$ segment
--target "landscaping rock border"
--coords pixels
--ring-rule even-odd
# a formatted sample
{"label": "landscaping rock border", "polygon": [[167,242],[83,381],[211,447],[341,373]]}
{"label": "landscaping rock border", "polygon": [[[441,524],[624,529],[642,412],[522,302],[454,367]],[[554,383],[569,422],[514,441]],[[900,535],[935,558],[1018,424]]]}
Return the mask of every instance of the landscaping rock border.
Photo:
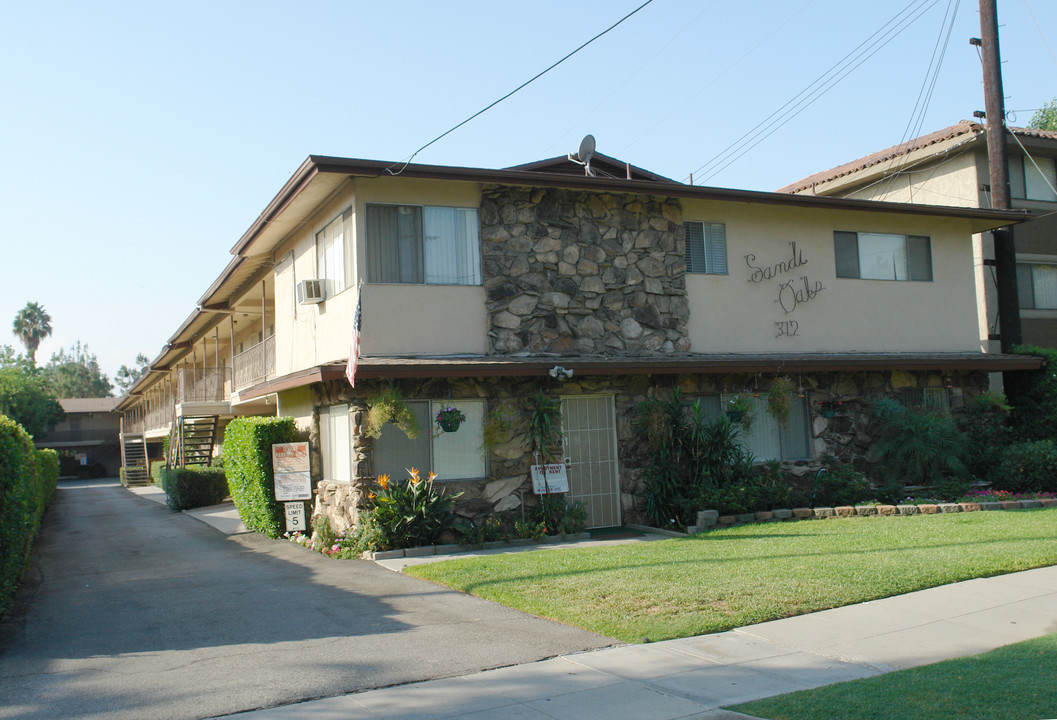
{"label": "landscaping rock border", "polygon": [[715,528],[754,523],[810,519],[824,519],[838,517],[903,516],[922,514],[940,514],[983,511],[1031,509],[1057,507],[1057,499],[1030,499],[1021,501],[944,503],[912,505],[864,505],[808,508],[779,509],[734,515],[721,515],[715,510],[704,510],[697,513],[696,524],[687,528],[688,535],[704,532]]}

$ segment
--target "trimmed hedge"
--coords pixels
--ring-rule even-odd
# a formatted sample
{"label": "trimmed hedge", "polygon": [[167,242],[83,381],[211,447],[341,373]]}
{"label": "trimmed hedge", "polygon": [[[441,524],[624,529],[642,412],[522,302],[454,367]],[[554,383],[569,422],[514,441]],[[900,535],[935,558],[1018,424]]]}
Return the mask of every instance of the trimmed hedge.
{"label": "trimmed hedge", "polygon": [[8,417],[0,415],[0,612],[6,606],[14,592],[29,560],[33,543],[39,531],[43,514],[55,491],[59,474],[59,460],[54,450],[35,450],[30,437],[20,425]]}
{"label": "trimmed hedge", "polygon": [[166,493],[168,506],[174,511],[178,511],[220,504],[228,494],[227,480],[222,469],[205,466],[190,466],[166,470],[163,463],[160,469],[161,487]]}
{"label": "trimmed hedge", "polygon": [[283,531],[285,520],[283,505],[275,500],[271,448],[272,444],[295,442],[299,437],[293,418],[259,417],[244,417],[232,420],[227,426],[224,436],[224,466],[229,492],[245,527],[249,530],[277,538]]}

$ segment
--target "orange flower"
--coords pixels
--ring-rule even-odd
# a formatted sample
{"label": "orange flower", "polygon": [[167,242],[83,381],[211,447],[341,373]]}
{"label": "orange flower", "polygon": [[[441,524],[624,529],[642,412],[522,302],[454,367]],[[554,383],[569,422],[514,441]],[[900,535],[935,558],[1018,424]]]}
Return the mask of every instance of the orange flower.
{"label": "orange flower", "polygon": [[371,492],[369,494],[369,499],[372,500],[376,499],[377,495],[375,494],[377,493]]}
{"label": "orange flower", "polygon": [[387,489],[391,478],[387,475],[383,474],[378,477],[378,483],[383,489]]}
{"label": "orange flower", "polygon": [[428,475],[428,481],[432,483],[435,479],[437,476],[436,472],[430,471]]}
{"label": "orange flower", "polygon": [[413,467],[407,470],[407,471],[412,479],[416,482],[419,478],[419,472],[417,468]]}

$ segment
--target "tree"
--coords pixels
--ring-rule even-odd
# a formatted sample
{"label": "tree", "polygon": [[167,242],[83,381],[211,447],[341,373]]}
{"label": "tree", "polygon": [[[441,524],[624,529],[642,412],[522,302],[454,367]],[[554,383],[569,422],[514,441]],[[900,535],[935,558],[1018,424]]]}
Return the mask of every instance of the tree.
{"label": "tree", "polygon": [[41,373],[45,386],[51,394],[58,398],[77,398],[110,397],[112,386],[108,378],[102,373],[95,355],[89,352],[88,346],[79,341],[67,351],[64,349],[53,355],[47,366],[42,369]]}
{"label": "tree", "polygon": [[142,376],[149,366],[149,359],[144,354],[138,353],[135,359],[135,366],[131,368],[125,365],[121,366],[115,375],[115,383],[122,392],[127,392],[136,381]]}
{"label": "tree", "polygon": [[35,366],[30,363],[28,356],[16,353],[13,347],[5,344],[0,346],[0,369],[9,368],[14,368],[24,370],[32,374],[37,370]]}
{"label": "tree", "polygon": [[1054,98],[1037,111],[1028,123],[1027,128],[1034,129],[1057,132],[1057,98]]}
{"label": "tree", "polygon": [[16,314],[13,324],[13,332],[26,347],[30,362],[35,364],[35,353],[41,341],[52,334],[51,317],[39,303],[30,302]]}
{"label": "tree", "polygon": [[20,424],[31,436],[39,436],[47,431],[47,427],[60,421],[64,416],[64,412],[59,404],[47,391],[42,379],[26,367],[5,366],[0,368],[0,414],[6,415]]}

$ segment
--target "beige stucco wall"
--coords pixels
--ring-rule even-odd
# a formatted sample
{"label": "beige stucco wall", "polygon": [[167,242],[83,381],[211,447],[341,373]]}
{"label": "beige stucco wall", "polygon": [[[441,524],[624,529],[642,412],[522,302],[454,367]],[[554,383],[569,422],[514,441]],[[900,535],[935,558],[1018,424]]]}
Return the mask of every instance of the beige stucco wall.
{"label": "beige stucco wall", "polygon": [[306,432],[311,431],[313,420],[313,400],[311,388],[307,386],[301,386],[277,393],[277,416],[282,417],[293,417],[299,430]]}
{"label": "beige stucco wall", "polygon": [[[442,183],[404,178],[360,179],[348,183],[306,220],[305,224],[279,248],[275,255],[276,372],[280,375],[348,358],[353,322],[358,296],[356,278],[366,282],[366,243],[363,220],[367,202],[479,207],[480,189],[477,183]],[[475,286],[401,285],[363,285],[361,351],[363,355],[484,353],[486,348],[486,319],[483,287]],[[352,238],[346,238],[346,251],[351,275],[348,289],[318,304],[297,305],[295,288],[298,281],[317,277],[315,234],[347,208],[352,208]]]}
{"label": "beige stucco wall", "polygon": [[[976,309],[973,249],[967,224],[963,221],[873,214],[685,201],[683,219],[726,223],[729,275],[686,275],[690,308],[689,332],[694,352],[867,352],[980,351],[980,325]],[[930,235],[934,278],[931,282],[887,281],[836,278],[833,243],[834,230]],[[761,269],[792,258],[792,243],[796,245],[798,265],[772,277],[753,282],[750,262]]]}

